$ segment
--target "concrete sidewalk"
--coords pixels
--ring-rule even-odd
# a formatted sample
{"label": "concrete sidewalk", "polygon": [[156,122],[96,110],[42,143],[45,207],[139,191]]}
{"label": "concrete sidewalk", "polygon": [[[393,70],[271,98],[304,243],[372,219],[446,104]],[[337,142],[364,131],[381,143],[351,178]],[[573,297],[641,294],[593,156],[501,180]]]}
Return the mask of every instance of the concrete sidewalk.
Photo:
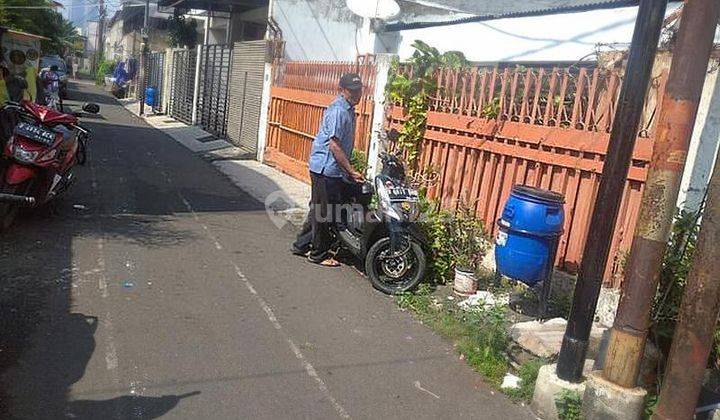
{"label": "concrete sidewalk", "polygon": [[[237,186],[265,205],[279,216],[297,226],[301,225],[307,212],[310,198],[310,186],[271,167],[255,160],[255,153],[236,146],[203,130],[198,126],[191,126],[176,120],[169,116],[157,114],[141,116],[148,124],[165,133],[191,151],[209,162]],[[135,100],[120,100],[123,106],[135,115],[140,115],[139,102]]]}

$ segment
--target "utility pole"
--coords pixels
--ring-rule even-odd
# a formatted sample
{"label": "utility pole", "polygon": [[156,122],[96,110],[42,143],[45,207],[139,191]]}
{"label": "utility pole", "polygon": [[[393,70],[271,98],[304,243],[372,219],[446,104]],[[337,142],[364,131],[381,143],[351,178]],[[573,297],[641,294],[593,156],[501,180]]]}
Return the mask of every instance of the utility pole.
{"label": "utility pole", "polygon": [[720,203],[720,165],[716,164],[708,188],[706,206],[695,252],[693,264],[689,274],[672,343],[668,365],[654,419],[672,420],[693,418],[710,352],[720,307],[720,283],[717,278],[720,267]]}
{"label": "utility pole", "polygon": [[140,92],[140,115],[144,115],[145,101],[145,90],[147,86],[148,70],[148,57],[147,57],[149,49],[149,30],[148,26],[150,1],[146,0],[144,15],[144,23],[142,31],[142,46],[141,59]]}
{"label": "utility pole", "polygon": [[99,65],[99,61],[103,56],[104,43],[103,36],[104,25],[105,11],[104,0],[98,0],[98,24],[96,30],[96,35],[95,56],[93,65],[93,69],[96,73]]}
{"label": "utility pole", "polygon": [[[627,266],[624,287],[613,328],[611,332],[603,375],[607,380],[626,388],[635,387],[648,332],[651,310],[662,266],[662,260],[671,228],[684,167],[705,79],[720,8],[718,0],[686,0],[681,18],[678,41],[674,48],[670,73],[658,120],[655,141],[639,217]],[[687,398],[692,404],[696,401],[684,393],[682,398]]]}
{"label": "utility pole", "polygon": [[559,378],[571,382],[581,382],[588,341],[618,213],[636,140],[644,104],[668,0],[641,0],[638,12],[623,85],[620,94],[618,105],[603,169],[602,176],[588,234],[589,239],[584,251],[574,294],[574,301],[559,356],[556,372]]}

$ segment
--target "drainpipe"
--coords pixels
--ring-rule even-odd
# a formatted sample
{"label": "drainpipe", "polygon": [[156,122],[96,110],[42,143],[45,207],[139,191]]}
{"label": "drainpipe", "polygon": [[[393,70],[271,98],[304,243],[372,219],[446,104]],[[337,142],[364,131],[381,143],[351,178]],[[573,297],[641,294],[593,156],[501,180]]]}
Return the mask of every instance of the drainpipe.
{"label": "drainpipe", "polygon": [[389,73],[393,60],[398,57],[394,54],[376,54],[375,60],[377,73],[376,78],[374,96],[374,106],[372,118],[371,133],[370,143],[368,149],[368,167],[366,175],[371,181],[377,175],[379,168],[378,162],[380,153],[384,150],[382,142],[386,116],[385,111],[386,101],[385,90],[389,77]]}
{"label": "drainpipe", "polygon": [[687,0],[681,18],[678,41],[674,49],[670,73],[657,124],[656,137],[632,248],[625,271],[627,275],[613,328],[611,332],[603,375],[606,379],[625,388],[635,387],[648,332],[651,310],[656,291],[667,241],[670,233],[685,162],[703,88],[720,6],[718,0]]}
{"label": "drainpipe", "polygon": [[[264,157],[264,152],[267,142],[267,133],[269,114],[269,110],[271,98],[271,92],[273,76],[273,58],[269,52],[264,68],[263,85],[258,133],[256,155],[256,160],[263,163]],[[268,25],[265,37],[268,49],[271,45],[272,33],[270,24],[273,20],[274,0],[269,0],[268,7]]]}
{"label": "drainpipe", "polygon": [[643,106],[648,88],[666,8],[667,0],[641,0],[632,40],[625,78],[620,94],[595,205],[593,211],[588,234],[589,239],[585,247],[574,293],[573,303],[557,364],[557,374],[560,379],[576,383],[582,381],[584,364],[588,346],[588,342],[597,302],[601,287],[622,197],[643,111]]}

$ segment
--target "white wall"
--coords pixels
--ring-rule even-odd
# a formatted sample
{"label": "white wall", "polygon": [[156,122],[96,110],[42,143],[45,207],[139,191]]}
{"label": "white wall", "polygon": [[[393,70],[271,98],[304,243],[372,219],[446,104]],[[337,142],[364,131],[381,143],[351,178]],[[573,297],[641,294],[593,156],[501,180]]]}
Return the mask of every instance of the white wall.
{"label": "white wall", "polygon": [[283,32],[283,37],[286,42],[285,53],[286,58],[293,60],[344,61],[355,60],[357,55],[356,42],[356,35],[359,28],[362,24],[362,19],[354,15],[345,5],[345,0],[273,0],[273,17]]}
{"label": "white wall", "polygon": [[720,62],[711,59],[708,76],[706,78],[688,155],[686,167],[681,184],[681,189],[678,201],[678,207],[690,211],[696,211],[700,209],[711,174],[715,164],[720,142],[720,80],[718,69]]}
{"label": "white wall", "polygon": [[[442,51],[455,50],[462,51],[471,61],[559,61],[578,60],[594,52],[598,43],[627,43],[631,41],[638,7],[624,8],[578,13],[550,15],[534,17],[507,19],[404,31],[400,32],[398,51],[401,58],[408,58],[413,52],[411,45],[417,39],[422,40]],[[667,9],[671,11],[678,6],[672,5]]]}

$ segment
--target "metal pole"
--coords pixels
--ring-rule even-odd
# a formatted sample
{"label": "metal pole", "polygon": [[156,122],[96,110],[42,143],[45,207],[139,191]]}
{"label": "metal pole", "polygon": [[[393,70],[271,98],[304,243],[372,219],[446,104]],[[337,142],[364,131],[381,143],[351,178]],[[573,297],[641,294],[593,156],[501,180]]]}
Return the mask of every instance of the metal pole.
{"label": "metal pole", "polygon": [[140,89],[140,115],[144,115],[145,101],[145,90],[147,86],[147,78],[148,56],[147,58],[149,47],[149,30],[148,26],[150,1],[146,0],[144,15],[144,22],[142,34],[143,45],[141,55],[141,66]]}
{"label": "metal pole", "polygon": [[649,327],[649,318],[658,283],[663,257],[671,227],[686,158],[701,96],[714,37],[720,4],[717,0],[686,0],[680,24],[678,41],[674,49],[670,73],[665,94],[661,105],[654,146],[637,226],[627,267],[624,287],[608,346],[603,377],[616,384],[628,388],[635,387]]}
{"label": "metal pole", "polygon": [[588,341],[618,213],[638,130],[663,21],[667,0],[641,0],[638,12],[623,85],[621,91],[598,192],[576,285],[573,304],[558,360],[557,374],[561,379],[572,382],[581,382]]}
{"label": "metal pole", "polygon": [[717,278],[720,267],[720,186],[720,165],[716,164],[708,188],[707,201],[692,267],[689,273],[671,348],[667,372],[665,376],[656,413],[653,419],[689,419],[693,417],[713,341],[713,337],[720,309],[720,283]]}

